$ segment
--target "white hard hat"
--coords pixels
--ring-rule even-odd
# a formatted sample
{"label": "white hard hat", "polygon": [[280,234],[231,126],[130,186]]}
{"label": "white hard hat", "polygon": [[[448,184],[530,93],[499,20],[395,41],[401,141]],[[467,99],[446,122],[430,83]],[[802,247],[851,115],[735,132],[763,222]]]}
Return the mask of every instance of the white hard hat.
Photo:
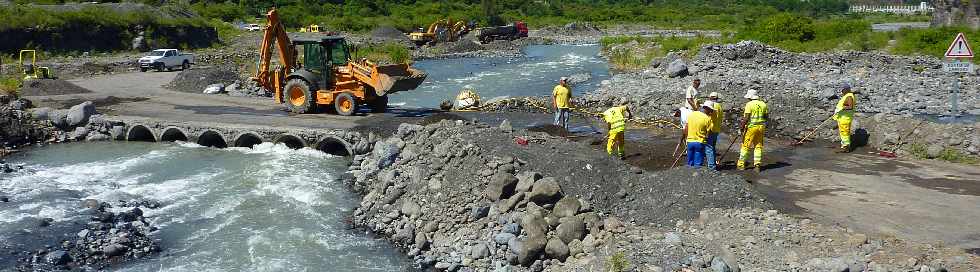
{"label": "white hard hat", "polygon": [[748,89],[746,93],[744,97],[744,98],[749,99],[759,99],[759,96],[757,95],[758,91],[754,89]]}
{"label": "white hard hat", "polygon": [[709,97],[719,97],[719,94],[716,92],[711,92],[709,95]]}
{"label": "white hard hat", "polygon": [[561,77],[559,81],[567,81],[568,79],[568,77]]}
{"label": "white hard hat", "polygon": [[708,108],[713,110],[714,108],[715,102],[711,101],[705,101],[702,105],[702,107]]}

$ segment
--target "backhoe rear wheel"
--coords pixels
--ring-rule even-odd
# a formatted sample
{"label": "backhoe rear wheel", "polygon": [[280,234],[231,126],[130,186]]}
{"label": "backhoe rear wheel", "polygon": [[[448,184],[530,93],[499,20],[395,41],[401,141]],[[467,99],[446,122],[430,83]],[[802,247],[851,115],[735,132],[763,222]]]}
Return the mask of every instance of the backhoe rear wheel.
{"label": "backhoe rear wheel", "polygon": [[341,115],[348,116],[353,115],[357,110],[358,106],[355,99],[353,95],[347,92],[338,94],[334,100],[334,104],[336,112]]}
{"label": "backhoe rear wheel", "polygon": [[383,113],[387,111],[388,97],[386,96],[380,96],[375,98],[370,102],[371,112],[374,113]]}
{"label": "backhoe rear wheel", "polygon": [[311,113],[316,110],[315,97],[314,91],[312,90],[310,85],[305,80],[299,79],[288,80],[284,88],[284,99],[290,112],[301,114],[306,113]]}

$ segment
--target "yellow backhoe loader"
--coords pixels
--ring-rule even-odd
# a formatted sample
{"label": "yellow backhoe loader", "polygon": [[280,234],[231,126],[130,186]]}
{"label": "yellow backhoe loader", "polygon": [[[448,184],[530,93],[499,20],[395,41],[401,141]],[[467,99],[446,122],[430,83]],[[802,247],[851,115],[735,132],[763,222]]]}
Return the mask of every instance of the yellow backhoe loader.
{"label": "yellow backhoe loader", "polygon": [[[274,8],[267,13],[268,24],[265,29],[260,51],[259,67],[252,79],[265,89],[273,93],[277,103],[284,103],[289,110],[295,113],[310,113],[322,108],[331,108],[340,115],[351,115],[357,112],[359,106],[368,105],[372,112],[385,112],[389,94],[416,89],[427,76],[424,72],[413,68],[408,64],[379,65],[366,60],[351,60],[349,47],[345,39],[339,36],[328,36],[290,40]],[[278,47],[279,63],[272,70],[272,46]]]}
{"label": "yellow backhoe loader", "polygon": [[451,42],[456,41],[467,33],[472,29],[472,26],[462,21],[454,21],[450,19],[441,19],[429,25],[429,27],[425,29],[420,28],[418,32],[413,32],[409,34],[409,39],[417,45],[420,46],[427,44],[441,42]]}
{"label": "yellow backhoe loader", "polygon": [[21,50],[19,54],[19,64],[24,75],[24,80],[41,79],[51,79],[55,78],[51,71],[50,67],[41,67],[37,66],[37,54],[36,50]]}

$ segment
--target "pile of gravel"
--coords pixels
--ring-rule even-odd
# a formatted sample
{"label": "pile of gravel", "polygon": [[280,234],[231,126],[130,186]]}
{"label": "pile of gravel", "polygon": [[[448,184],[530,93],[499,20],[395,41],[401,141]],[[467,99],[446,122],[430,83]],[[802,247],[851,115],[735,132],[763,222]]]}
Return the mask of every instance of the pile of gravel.
{"label": "pile of gravel", "polygon": [[380,40],[403,41],[407,41],[408,39],[406,35],[397,29],[393,27],[389,26],[379,26],[373,30],[370,34],[372,38]]}
{"label": "pile of gravel", "polygon": [[220,84],[226,86],[239,80],[239,76],[234,70],[221,67],[196,67],[188,70],[182,71],[165,87],[176,91],[194,93],[202,93],[209,85],[216,84]]}
{"label": "pile of gravel", "polygon": [[19,92],[19,95],[24,96],[37,96],[60,95],[71,94],[90,93],[91,91],[64,80],[58,79],[38,79],[34,80],[28,80],[23,82],[23,85]]}

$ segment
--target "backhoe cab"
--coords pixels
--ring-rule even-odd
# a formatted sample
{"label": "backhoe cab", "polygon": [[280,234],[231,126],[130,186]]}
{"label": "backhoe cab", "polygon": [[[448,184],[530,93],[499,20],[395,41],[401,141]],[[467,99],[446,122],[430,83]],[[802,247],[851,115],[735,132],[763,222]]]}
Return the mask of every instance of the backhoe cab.
{"label": "backhoe cab", "polygon": [[[351,52],[344,38],[339,36],[328,36],[312,39],[296,39],[291,42],[274,9],[267,14],[269,21],[260,50],[260,60],[258,69],[252,79],[265,89],[273,93],[277,103],[283,103],[293,113],[312,113],[324,108],[331,108],[340,115],[351,115],[357,112],[360,105],[368,105],[373,112],[385,112],[389,94],[415,89],[423,82],[427,75],[423,72],[412,68],[407,64],[378,65],[365,59],[355,61],[351,59]],[[271,69],[273,45],[278,48],[279,62],[275,68]]]}

